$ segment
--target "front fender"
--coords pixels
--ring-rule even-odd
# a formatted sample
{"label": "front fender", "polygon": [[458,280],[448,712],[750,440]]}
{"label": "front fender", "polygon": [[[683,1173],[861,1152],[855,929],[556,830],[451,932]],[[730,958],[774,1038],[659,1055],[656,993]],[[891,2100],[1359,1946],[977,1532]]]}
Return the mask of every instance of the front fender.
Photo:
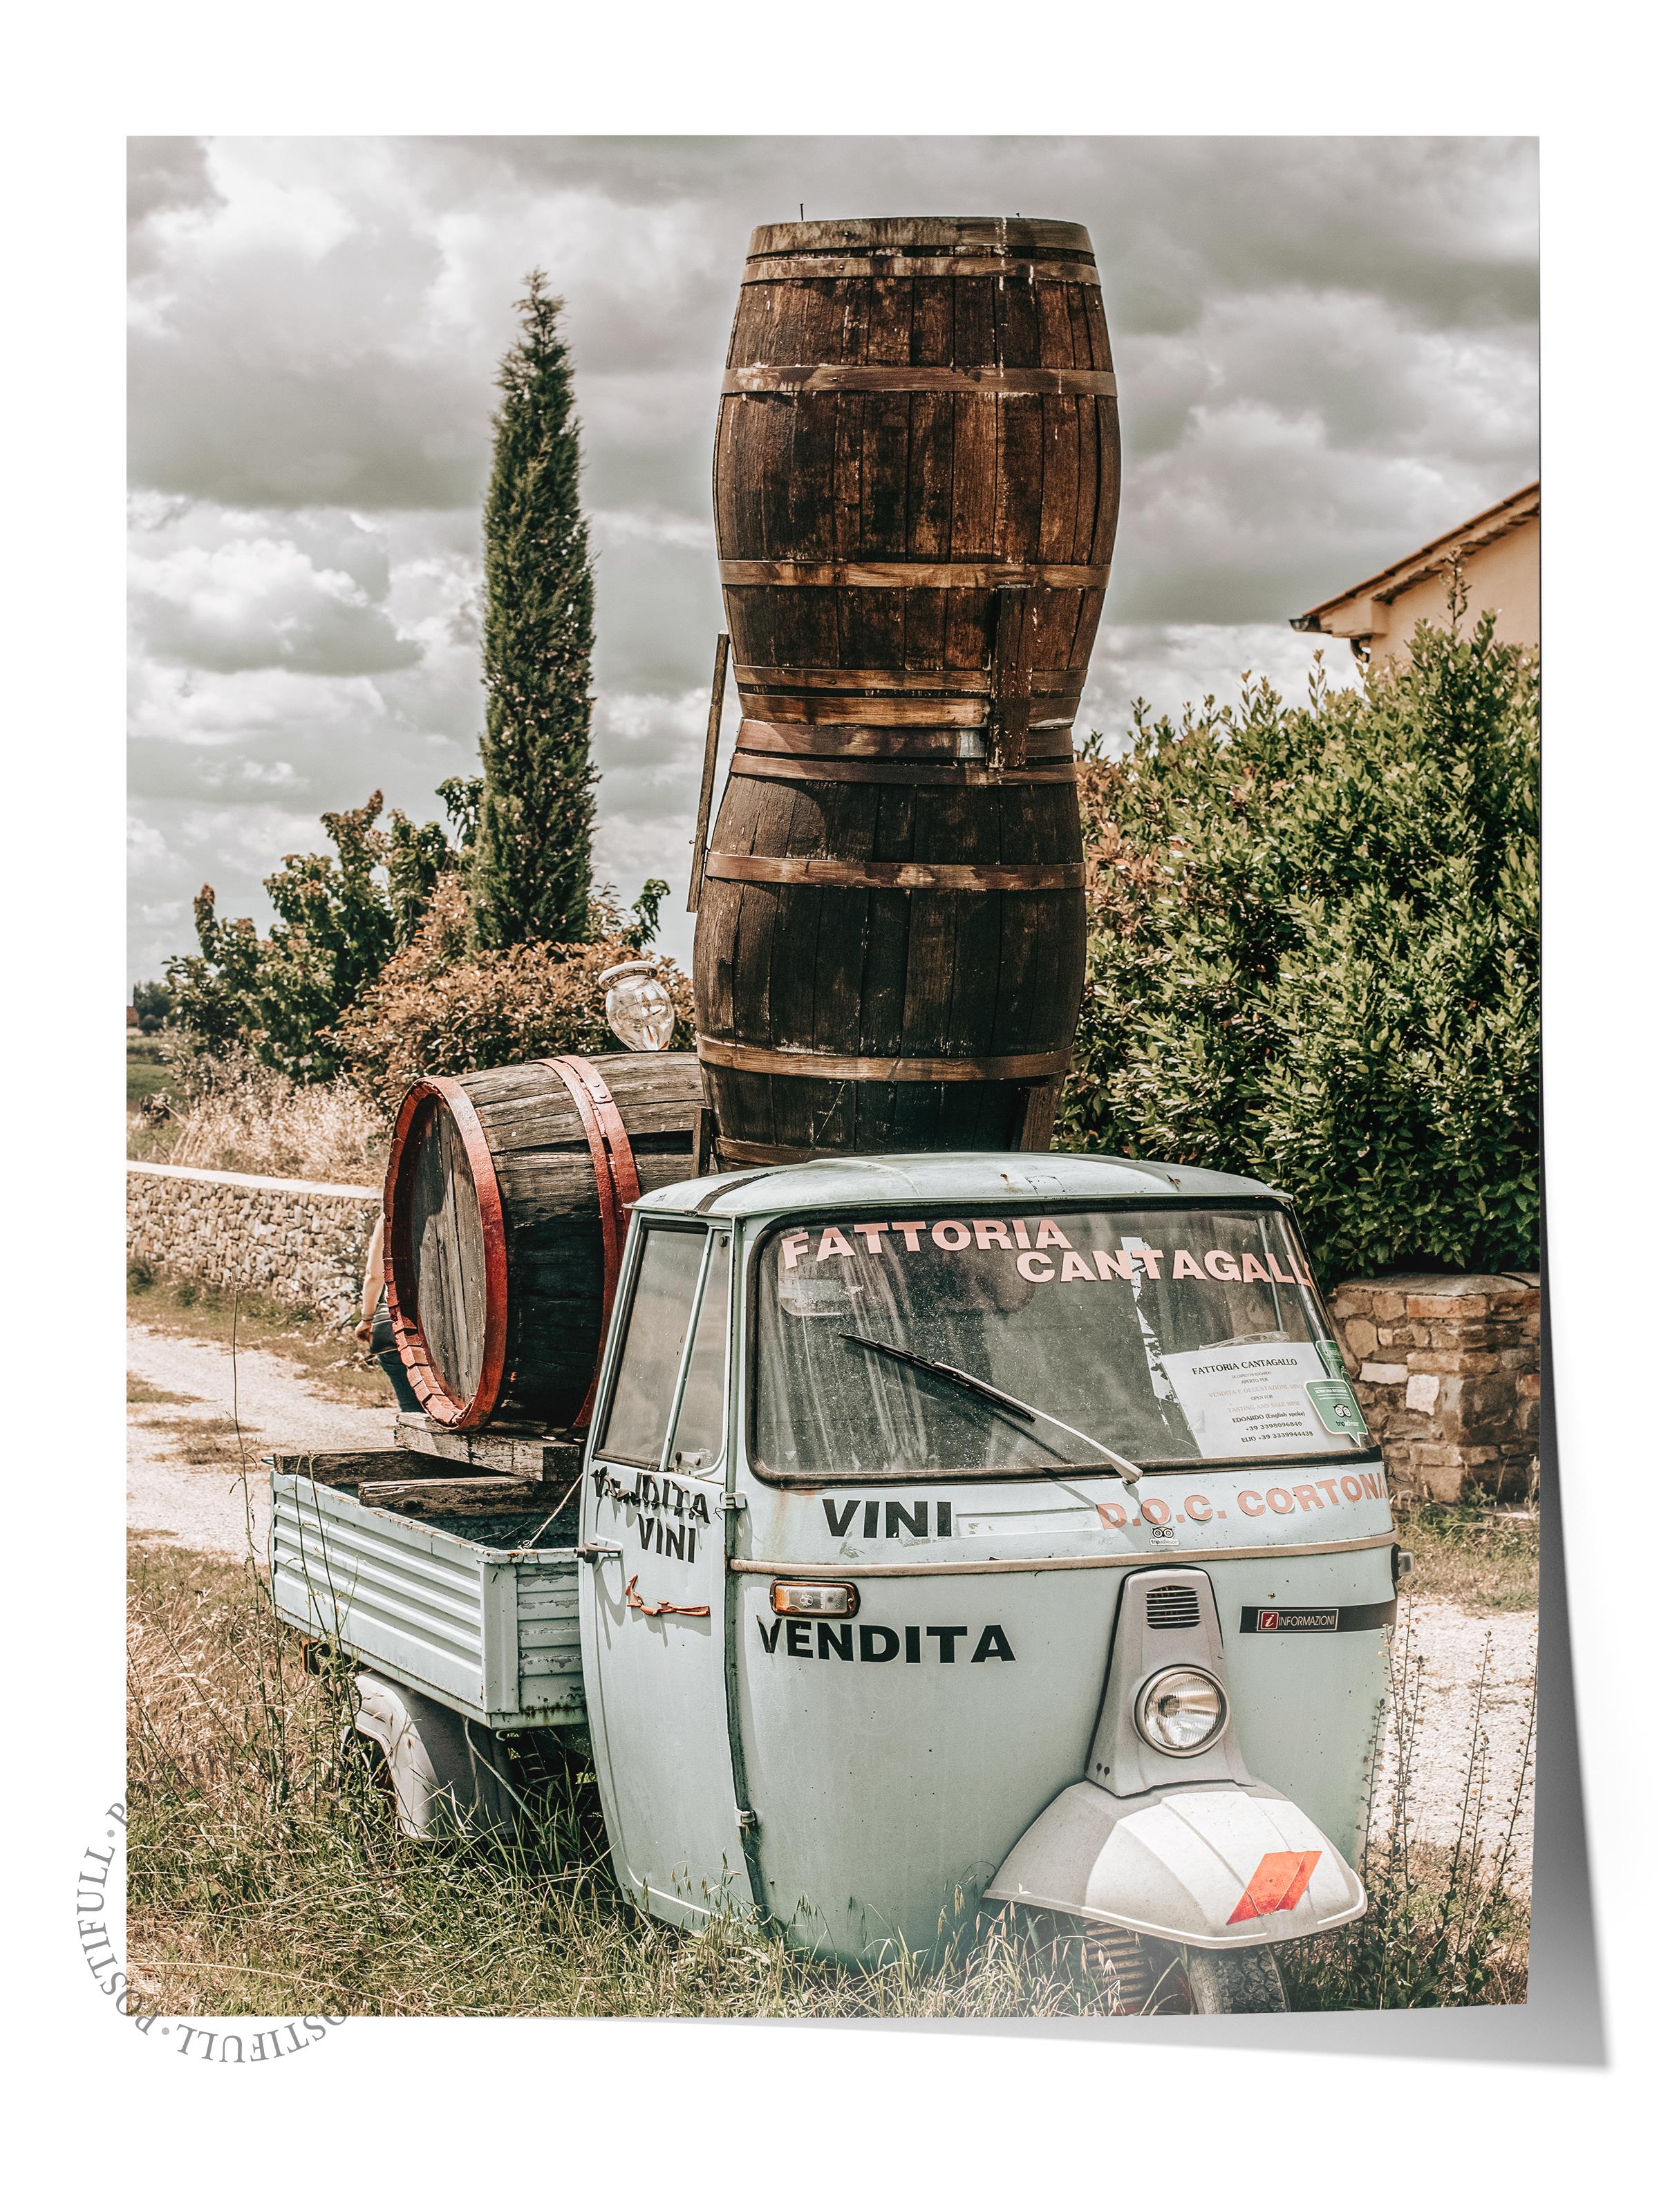
{"label": "front fender", "polygon": [[1026,1831],[994,1875],[986,1897],[1098,1921],[1175,1942],[1225,1951],[1310,1936],[1342,1924],[1364,1912],[1367,1900],[1360,1879],[1301,1808],[1264,1784],[1174,1786],[1122,1799],[1087,1781],[1065,1790]]}

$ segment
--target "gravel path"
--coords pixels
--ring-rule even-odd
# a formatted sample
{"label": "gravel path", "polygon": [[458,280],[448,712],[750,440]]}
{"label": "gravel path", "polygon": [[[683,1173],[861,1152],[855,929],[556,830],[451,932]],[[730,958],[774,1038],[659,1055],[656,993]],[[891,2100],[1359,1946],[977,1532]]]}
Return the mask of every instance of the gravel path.
{"label": "gravel path", "polygon": [[[1487,1638],[1492,1644],[1480,1725],[1487,1740],[1487,1814],[1482,1821],[1482,1840],[1496,1846],[1521,1769],[1536,1654],[1536,1613],[1472,1614],[1439,1601],[1403,1604],[1394,1644],[1395,1672],[1408,1680],[1419,1711],[1412,1784],[1414,1833],[1420,1841],[1450,1844],[1456,1836],[1476,1720],[1476,1688]],[[232,1413],[232,1370],[228,1347],[140,1328],[129,1330],[129,1370],[146,1384],[189,1402],[135,1404],[130,1407],[129,1526],[158,1540],[240,1557],[246,1548],[247,1524]],[[250,1349],[237,1356],[236,1403],[248,1464],[257,1555],[264,1557],[267,1485],[258,1458],[273,1449],[372,1448],[393,1443],[394,1412],[342,1402],[324,1394],[304,1369],[272,1353]],[[1517,1875],[1528,1881],[1531,1865],[1531,1785],[1529,1774],[1513,1851]],[[1395,1741],[1378,1801],[1379,1820],[1386,1822],[1398,1753]]]}
{"label": "gravel path", "polygon": [[[1521,1813],[1511,1848],[1511,1859],[1522,1887],[1530,1883],[1534,1779],[1527,1749],[1537,1649],[1536,1613],[1470,1613],[1442,1601],[1403,1601],[1392,1648],[1396,1711],[1414,1709],[1418,1717],[1409,1790],[1414,1836],[1420,1840],[1450,1845],[1458,1833],[1477,1728],[1486,1741],[1484,1811],[1479,1826],[1481,1850],[1498,1850],[1519,1781],[1522,1784]],[[1378,1826],[1386,1826],[1399,1762],[1399,1728],[1390,1724],[1377,1809]]]}
{"label": "gravel path", "polygon": [[307,1370],[270,1352],[239,1350],[234,1376],[228,1347],[137,1326],[128,1328],[128,1372],[175,1402],[135,1403],[129,1406],[128,1523],[131,1529],[196,1549],[242,1557],[247,1547],[248,1523],[234,1422],[240,1420],[248,1474],[256,1556],[264,1557],[269,1480],[259,1458],[273,1449],[356,1449],[392,1444],[395,1410],[389,1395],[385,1410],[343,1402],[319,1390]]}

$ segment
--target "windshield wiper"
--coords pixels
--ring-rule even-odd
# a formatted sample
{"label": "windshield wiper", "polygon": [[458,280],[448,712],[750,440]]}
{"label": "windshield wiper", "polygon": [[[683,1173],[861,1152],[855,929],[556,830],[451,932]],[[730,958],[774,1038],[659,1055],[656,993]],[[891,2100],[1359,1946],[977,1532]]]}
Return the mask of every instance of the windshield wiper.
{"label": "windshield wiper", "polygon": [[973,1374],[894,1344],[844,1332],[841,1340],[886,1355],[927,1374],[941,1376],[1005,1413],[1022,1421],[1042,1420],[1079,1439],[1103,1457],[1128,1486],[1137,1484],[1145,1470],[1096,1439],[1040,1407],[1024,1402]]}

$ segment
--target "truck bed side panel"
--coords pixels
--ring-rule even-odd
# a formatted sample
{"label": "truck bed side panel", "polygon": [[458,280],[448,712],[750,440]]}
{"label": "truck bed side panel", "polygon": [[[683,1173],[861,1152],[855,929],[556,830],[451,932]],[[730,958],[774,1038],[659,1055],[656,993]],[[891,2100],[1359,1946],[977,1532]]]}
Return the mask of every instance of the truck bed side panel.
{"label": "truck bed side panel", "polygon": [[396,1680],[427,1692],[449,1707],[498,1729],[580,1724],[585,1717],[575,1605],[576,1562],[569,1554],[505,1554],[387,1510],[364,1507],[351,1492],[278,1466],[273,1473],[270,1552],[274,1602],[280,1617],[307,1632],[328,1638]]}

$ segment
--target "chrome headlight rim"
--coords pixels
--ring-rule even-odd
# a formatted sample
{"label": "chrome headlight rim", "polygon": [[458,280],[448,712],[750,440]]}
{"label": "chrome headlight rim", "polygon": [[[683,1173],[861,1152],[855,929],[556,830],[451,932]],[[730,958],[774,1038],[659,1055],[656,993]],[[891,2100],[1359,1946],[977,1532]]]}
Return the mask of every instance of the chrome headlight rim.
{"label": "chrome headlight rim", "polygon": [[[1226,1688],[1217,1674],[1206,1667],[1188,1662],[1164,1666],[1146,1680],[1136,1695],[1133,1709],[1134,1725],[1144,1743],[1161,1756],[1177,1759],[1193,1759],[1215,1748],[1228,1724],[1230,1708]],[[1158,1688],[1177,1677],[1197,1679],[1210,1686],[1216,1694],[1218,1711],[1213,1726],[1198,1743],[1179,1748],[1163,1742],[1152,1733],[1148,1723],[1148,1707]]]}

